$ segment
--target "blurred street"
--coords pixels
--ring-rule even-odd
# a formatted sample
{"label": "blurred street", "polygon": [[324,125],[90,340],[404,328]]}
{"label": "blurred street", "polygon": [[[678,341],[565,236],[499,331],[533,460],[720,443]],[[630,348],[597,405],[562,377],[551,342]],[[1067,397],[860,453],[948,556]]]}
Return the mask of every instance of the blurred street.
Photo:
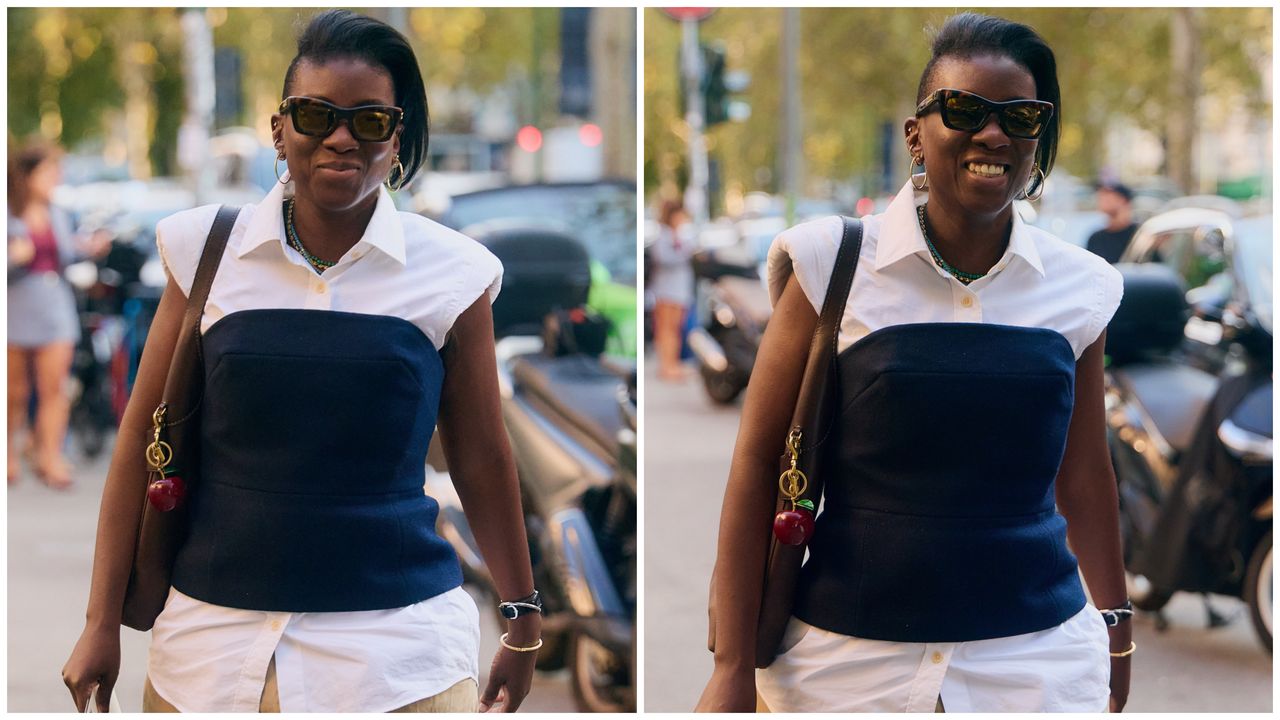
{"label": "blurred street", "polygon": [[[81,632],[87,599],[99,503],[110,452],[91,464],[73,453],[73,459],[79,463],[74,490],[58,494],[38,483],[29,473],[8,493],[8,712],[63,712],[73,707],[59,673]],[[122,628],[122,664],[116,692],[124,712],[139,712],[150,635]],[[520,709],[526,712],[571,712],[575,710],[565,671],[535,674],[533,688]],[[498,646],[499,629],[485,597],[468,587],[480,608],[482,638],[479,664],[483,689],[489,664]]]}
{"label": "blurred street", "polygon": [[[647,712],[691,711],[712,671],[712,658],[705,648],[707,587],[714,560],[720,510],[741,405],[719,406],[711,404],[696,373],[682,384],[663,383],[656,378],[656,360],[648,358],[644,388],[645,426],[646,539],[645,708]],[[1244,604],[1233,597],[1210,596],[1214,609],[1235,620],[1223,628],[1207,629],[1204,607],[1198,595],[1177,594],[1164,612],[1170,625],[1166,632],[1156,632],[1154,616],[1140,613],[1134,619],[1137,646],[1128,712],[1270,712],[1272,708],[1272,663],[1251,628]]]}

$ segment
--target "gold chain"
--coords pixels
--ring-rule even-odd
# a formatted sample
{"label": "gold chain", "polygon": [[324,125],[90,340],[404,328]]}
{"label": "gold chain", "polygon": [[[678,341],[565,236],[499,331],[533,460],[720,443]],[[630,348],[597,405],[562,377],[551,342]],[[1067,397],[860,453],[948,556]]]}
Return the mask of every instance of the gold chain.
{"label": "gold chain", "polygon": [[784,471],[779,478],[779,487],[782,494],[789,499],[793,506],[808,488],[808,479],[804,472],[798,469],[798,462],[802,432],[799,427],[793,427],[789,433],[786,442],[790,464],[790,468]]}
{"label": "gold chain", "polygon": [[153,423],[154,427],[153,440],[148,446],[145,451],[146,460],[153,471],[162,473],[172,460],[173,453],[170,445],[160,439],[161,433],[165,423],[165,416],[167,412],[167,403],[162,402],[153,414]]}

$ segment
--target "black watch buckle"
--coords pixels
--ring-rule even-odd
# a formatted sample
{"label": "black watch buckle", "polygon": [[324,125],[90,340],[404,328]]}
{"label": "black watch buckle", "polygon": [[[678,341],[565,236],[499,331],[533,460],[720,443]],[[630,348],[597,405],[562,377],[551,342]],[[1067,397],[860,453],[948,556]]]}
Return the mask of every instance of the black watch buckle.
{"label": "black watch buckle", "polygon": [[542,613],[542,604],[539,592],[535,590],[531,595],[512,601],[499,603],[498,610],[502,617],[507,620],[515,620],[523,615],[531,613]]}

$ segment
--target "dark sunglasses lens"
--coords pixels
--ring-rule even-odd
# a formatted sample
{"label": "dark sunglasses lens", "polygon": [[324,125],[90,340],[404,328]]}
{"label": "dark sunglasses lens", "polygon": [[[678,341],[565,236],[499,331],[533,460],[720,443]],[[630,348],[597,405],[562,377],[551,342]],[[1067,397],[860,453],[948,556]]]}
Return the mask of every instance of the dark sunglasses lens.
{"label": "dark sunglasses lens", "polygon": [[1023,138],[1034,138],[1039,136],[1043,131],[1046,124],[1045,109],[1036,105],[1026,104],[1009,106],[1003,110],[1004,129],[1011,135]]}
{"label": "dark sunglasses lens", "polygon": [[388,139],[394,128],[394,117],[392,113],[382,110],[374,110],[370,109],[355,112],[352,118],[351,127],[354,135],[358,140],[382,142]]}
{"label": "dark sunglasses lens", "polygon": [[990,108],[982,100],[970,95],[957,95],[946,96],[942,105],[943,118],[948,126],[958,130],[971,131],[979,129],[987,118]]}
{"label": "dark sunglasses lens", "polygon": [[324,136],[331,132],[335,124],[335,117],[332,110],[322,105],[306,102],[298,102],[293,107],[293,115],[296,129],[305,134],[315,136]]}

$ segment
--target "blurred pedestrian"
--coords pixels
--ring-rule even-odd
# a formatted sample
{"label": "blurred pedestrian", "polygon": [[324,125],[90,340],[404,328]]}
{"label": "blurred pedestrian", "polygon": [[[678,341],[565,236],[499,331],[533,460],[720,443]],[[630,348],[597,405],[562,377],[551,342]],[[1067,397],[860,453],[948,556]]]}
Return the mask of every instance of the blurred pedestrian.
{"label": "blurred pedestrian", "polygon": [[[1122,709],[1128,693],[1131,635],[1120,544],[1116,487],[1105,438],[1102,383],[1104,330],[1122,295],[1119,273],[1088,253],[1023,222],[1012,208],[1016,197],[1037,196],[1054,164],[1061,109],[1054,54],[1034,29],[1002,19],[967,13],[951,17],[939,31],[917,89],[917,110],[903,125],[914,173],[883,214],[869,216],[837,335],[840,416],[828,437],[802,437],[796,452],[824,452],[824,509],[811,533],[790,619],[770,666],[753,672],[765,556],[779,492],[778,469],[814,333],[842,240],[842,220],[824,217],[779,234],[768,256],[768,286],[775,309],[761,345],[743,411],[721,518],[715,585],[715,668],[698,710],[751,711],[758,691],[771,711],[1097,712]],[[1089,604],[1080,581],[1081,570],[1100,609]],[[777,517],[785,530],[799,509]]]}
{"label": "blurred pedestrian", "polygon": [[[100,255],[109,247],[101,237],[78,237],[71,214],[52,203],[53,190],[61,183],[60,152],[54,145],[34,144],[11,153],[8,169],[8,312],[8,484],[13,485],[20,475],[22,457],[31,459],[36,476],[50,487],[63,490],[72,486],[72,468],[63,453],[71,404],[65,387],[80,329],[72,289],[62,274],[65,267],[85,254]],[[26,445],[20,442],[28,423],[30,398],[34,390],[37,400],[33,431]]]}
{"label": "blurred pedestrian", "polygon": [[[502,265],[478,243],[419,215],[396,211],[389,191],[410,180],[426,160],[429,118],[419,63],[405,37],[386,24],[346,10],[330,10],[313,17],[283,78],[283,101],[271,120],[276,151],[288,168],[262,203],[240,210],[200,321],[207,374],[202,403],[199,482],[193,492],[189,533],[175,560],[169,597],[154,625],[143,702],[144,711],[466,711],[517,708],[529,690],[541,629],[539,596],[534,589],[514,461],[502,425],[490,304],[500,288]],[[62,673],[78,709],[93,701],[104,711],[119,670],[119,628],[146,474],[143,453],[200,255],[218,207],[207,206],[175,214],[159,223],[157,241],[170,279],[151,327],[135,390],[125,413],[101,508],[88,622]],[[438,503],[423,494],[425,455],[437,420],[450,471],[509,620],[482,696],[478,690],[479,617],[450,544],[434,532]]]}
{"label": "blurred pedestrian", "polygon": [[1086,244],[1087,249],[1112,264],[1118,263],[1139,226],[1133,221],[1132,203],[1133,195],[1132,189],[1118,182],[1103,182],[1098,185],[1096,193],[1097,208],[1107,216],[1107,223],[1105,227],[1092,233]]}
{"label": "blurred pedestrian", "polygon": [[686,313],[693,300],[694,277],[690,261],[696,245],[691,219],[680,200],[668,199],[662,202],[658,216],[660,229],[653,246],[653,276],[647,280],[654,295],[654,340],[659,362],[658,377],[663,380],[679,382],[687,376],[680,359]]}

